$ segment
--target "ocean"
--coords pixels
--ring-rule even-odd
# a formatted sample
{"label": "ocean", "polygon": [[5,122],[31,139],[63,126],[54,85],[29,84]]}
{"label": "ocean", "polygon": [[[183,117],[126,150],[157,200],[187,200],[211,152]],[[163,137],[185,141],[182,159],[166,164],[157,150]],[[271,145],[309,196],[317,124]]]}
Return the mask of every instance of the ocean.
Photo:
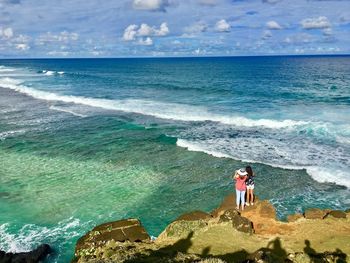
{"label": "ocean", "polygon": [[76,240],[97,224],[132,217],[140,218],[149,233],[155,237],[172,221],[182,213],[194,210],[212,211],[226,195],[234,191],[231,177],[234,170],[250,164],[257,175],[255,193],[262,199],[268,199],[275,205],[279,218],[284,221],[288,215],[313,207],[337,209],[350,208],[350,56],[284,56],[278,57],[179,58],[70,59],[0,60],[0,250],[16,252],[27,251],[47,242],[55,249],[48,262],[69,262],[73,255]]}

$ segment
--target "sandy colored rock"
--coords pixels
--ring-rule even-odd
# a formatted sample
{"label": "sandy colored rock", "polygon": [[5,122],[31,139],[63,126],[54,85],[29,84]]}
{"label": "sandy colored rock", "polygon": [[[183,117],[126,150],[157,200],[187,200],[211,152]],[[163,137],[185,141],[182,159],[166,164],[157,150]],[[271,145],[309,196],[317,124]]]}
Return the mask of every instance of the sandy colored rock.
{"label": "sandy colored rock", "polygon": [[139,220],[135,219],[126,219],[102,224],[94,228],[83,236],[78,240],[76,246],[75,255],[78,257],[83,254],[86,254],[87,251],[83,251],[90,248],[96,244],[100,244],[112,241],[124,242],[127,241],[136,242],[149,241],[150,237],[146,231],[141,224]]}
{"label": "sandy colored rock", "polygon": [[219,223],[222,222],[228,222],[232,223],[232,227],[237,230],[243,232],[252,234],[254,231],[252,222],[248,219],[244,217],[242,217],[238,211],[234,209],[231,209],[227,210],[220,216]]}
{"label": "sandy colored rock", "polygon": [[294,222],[302,218],[304,218],[303,214],[297,213],[298,214],[288,215],[287,217],[287,221],[290,222]]}
{"label": "sandy colored rock", "polygon": [[312,209],[307,209],[304,214],[304,217],[307,219],[323,219],[328,213],[328,211],[327,210],[323,210],[316,208],[310,208]]}
{"label": "sandy colored rock", "polygon": [[340,210],[333,210],[329,212],[326,216],[326,217],[331,216],[335,218],[346,218],[347,216],[348,215],[344,212]]}
{"label": "sandy colored rock", "polygon": [[[131,237],[123,242],[112,241],[86,242],[90,245],[80,251],[84,252],[77,259],[79,263],[110,263],[114,262],[127,263],[158,263],[165,262],[169,263],[192,262],[224,263],[245,262],[292,262],[297,263],[334,262],[339,263],[350,262],[350,217],[342,218],[337,218],[330,215],[324,218],[320,212],[317,219],[309,220],[301,218],[300,214],[294,216],[300,219],[287,223],[276,220],[276,212],[273,206],[267,201],[256,201],[254,205],[247,207],[244,211],[238,212],[232,204],[233,196],[225,198],[219,208],[212,212],[217,217],[209,217],[206,213],[197,211],[187,214],[180,220],[172,222],[159,236],[153,243],[147,239],[143,242],[131,242]],[[105,224],[94,229],[99,233],[104,230],[106,234],[121,228],[136,227],[141,225],[132,219],[131,221]],[[234,218],[244,218],[253,224],[254,234],[239,231],[233,225]],[[319,210],[323,213],[330,213],[330,211]]]}

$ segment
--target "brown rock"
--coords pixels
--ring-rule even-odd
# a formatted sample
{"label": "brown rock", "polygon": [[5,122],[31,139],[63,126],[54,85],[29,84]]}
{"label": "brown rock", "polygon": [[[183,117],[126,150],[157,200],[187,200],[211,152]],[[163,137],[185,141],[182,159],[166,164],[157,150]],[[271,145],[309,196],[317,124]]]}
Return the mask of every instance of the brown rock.
{"label": "brown rock", "polygon": [[185,221],[191,221],[202,220],[206,220],[211,218],[213,217],[209,214],[205,212],[201,211],[194,211],[182,215],[175,220],[176,221],[184,220]]}
{"label": "brown rock", "polygon": [[302,214],[298,213],[297,214],[289,215],[288,214],[287,221],[290,222],[294,222],[301,218],[305,218],[304,217]]}
{"label": "brown rock", "polygon": [[94,228],[83,236],[77,241],[76,248],[76,253],[80,250],[90,247],[94,244],[101,242],[105,243],[112,240],[122,242],[129,241],[133,242],[137,241],[139,242],[151,240],[148,234],[142,226],[139,220],[135,219],[127,219],[123,220],[112,222],[102,224]]}
{"label": "brown rock", "polygon": [[313,208],[306,210],[304,214],[304,217],[307,219],[322,219],[326,216],[328,212],[327,211],[316,208]]}
{"label": "brown rock", "polygon": [[333,210],[329,212],[326,216],[326,217],[331,216],[335,218],[346,218],[347,216],[348,215],[344,212],[340,210]]}
{"label": "brown rock", "polygon": [[239,231],[252,234],[254,231],[252,222],[248,219],[244,217],[242,217],[238,211],[234,209],[231,209],[227,210],[220,216],[219,223],[222,222],[232,222],[232,226]]}
{"label": "brown rock", "polygon": [[260,202],[259,201],[258,211],[259,215],[264,218],[267,218],[276,219],[276,212],[275,208],[269,201],[265,200]]}

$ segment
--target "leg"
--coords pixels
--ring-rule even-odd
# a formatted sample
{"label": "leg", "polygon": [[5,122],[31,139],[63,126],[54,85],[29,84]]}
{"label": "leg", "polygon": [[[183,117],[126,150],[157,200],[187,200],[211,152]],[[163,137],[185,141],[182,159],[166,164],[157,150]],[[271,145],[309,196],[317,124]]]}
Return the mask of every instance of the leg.
{"label": "leg", "polygon": [[253,187],[250,191],[251,196],[250,200],[252,200],[250,202],[252,206],[254,203],[254,195],[253,191],[254,193],[254,189]]}
{"label": "leg", "polygon": [[249,207],[250,193],[250,189],[248,185],[247,190],[247,196],[246,205],[248,205]]}
{"label": "leg", "polygon": [[244,210],[245,200],[245,195],[246,191],[241,191],[241,209]]}
{"label": "leg", "polygon": [[249,200],[250,198],[249,193],[249,189],[247,186],[246,197],[246,205],[250,206],[249,205]]}
{"label": "leg", "polygon": [[240,191],[236,189],[236,200],[237,210],[239,210],[240,198]]}

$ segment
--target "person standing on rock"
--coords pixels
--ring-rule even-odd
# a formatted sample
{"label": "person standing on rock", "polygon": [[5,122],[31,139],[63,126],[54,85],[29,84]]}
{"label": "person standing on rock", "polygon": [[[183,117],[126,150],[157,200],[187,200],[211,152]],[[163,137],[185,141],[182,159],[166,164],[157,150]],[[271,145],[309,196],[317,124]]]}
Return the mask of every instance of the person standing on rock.
{"label": "person standing on rock", "polygon": [[254,174],[252,169],[251,166],[247,166],[245,170],[247,173],[247,180],[244,182],[246,183],[247,195],[246,206],[253,205],[254,203],[254,180],[255,174]]}
{"label": "person standing on rock", "polygon": [[237,210],[239,210],[239,207],[241,203],[241,209],[244,210],[245,199],[246,187],[245,181],[247,180],[247,173],[244,169],[240,169],[236,171],[234,175],[236,192],[236,198]]}

